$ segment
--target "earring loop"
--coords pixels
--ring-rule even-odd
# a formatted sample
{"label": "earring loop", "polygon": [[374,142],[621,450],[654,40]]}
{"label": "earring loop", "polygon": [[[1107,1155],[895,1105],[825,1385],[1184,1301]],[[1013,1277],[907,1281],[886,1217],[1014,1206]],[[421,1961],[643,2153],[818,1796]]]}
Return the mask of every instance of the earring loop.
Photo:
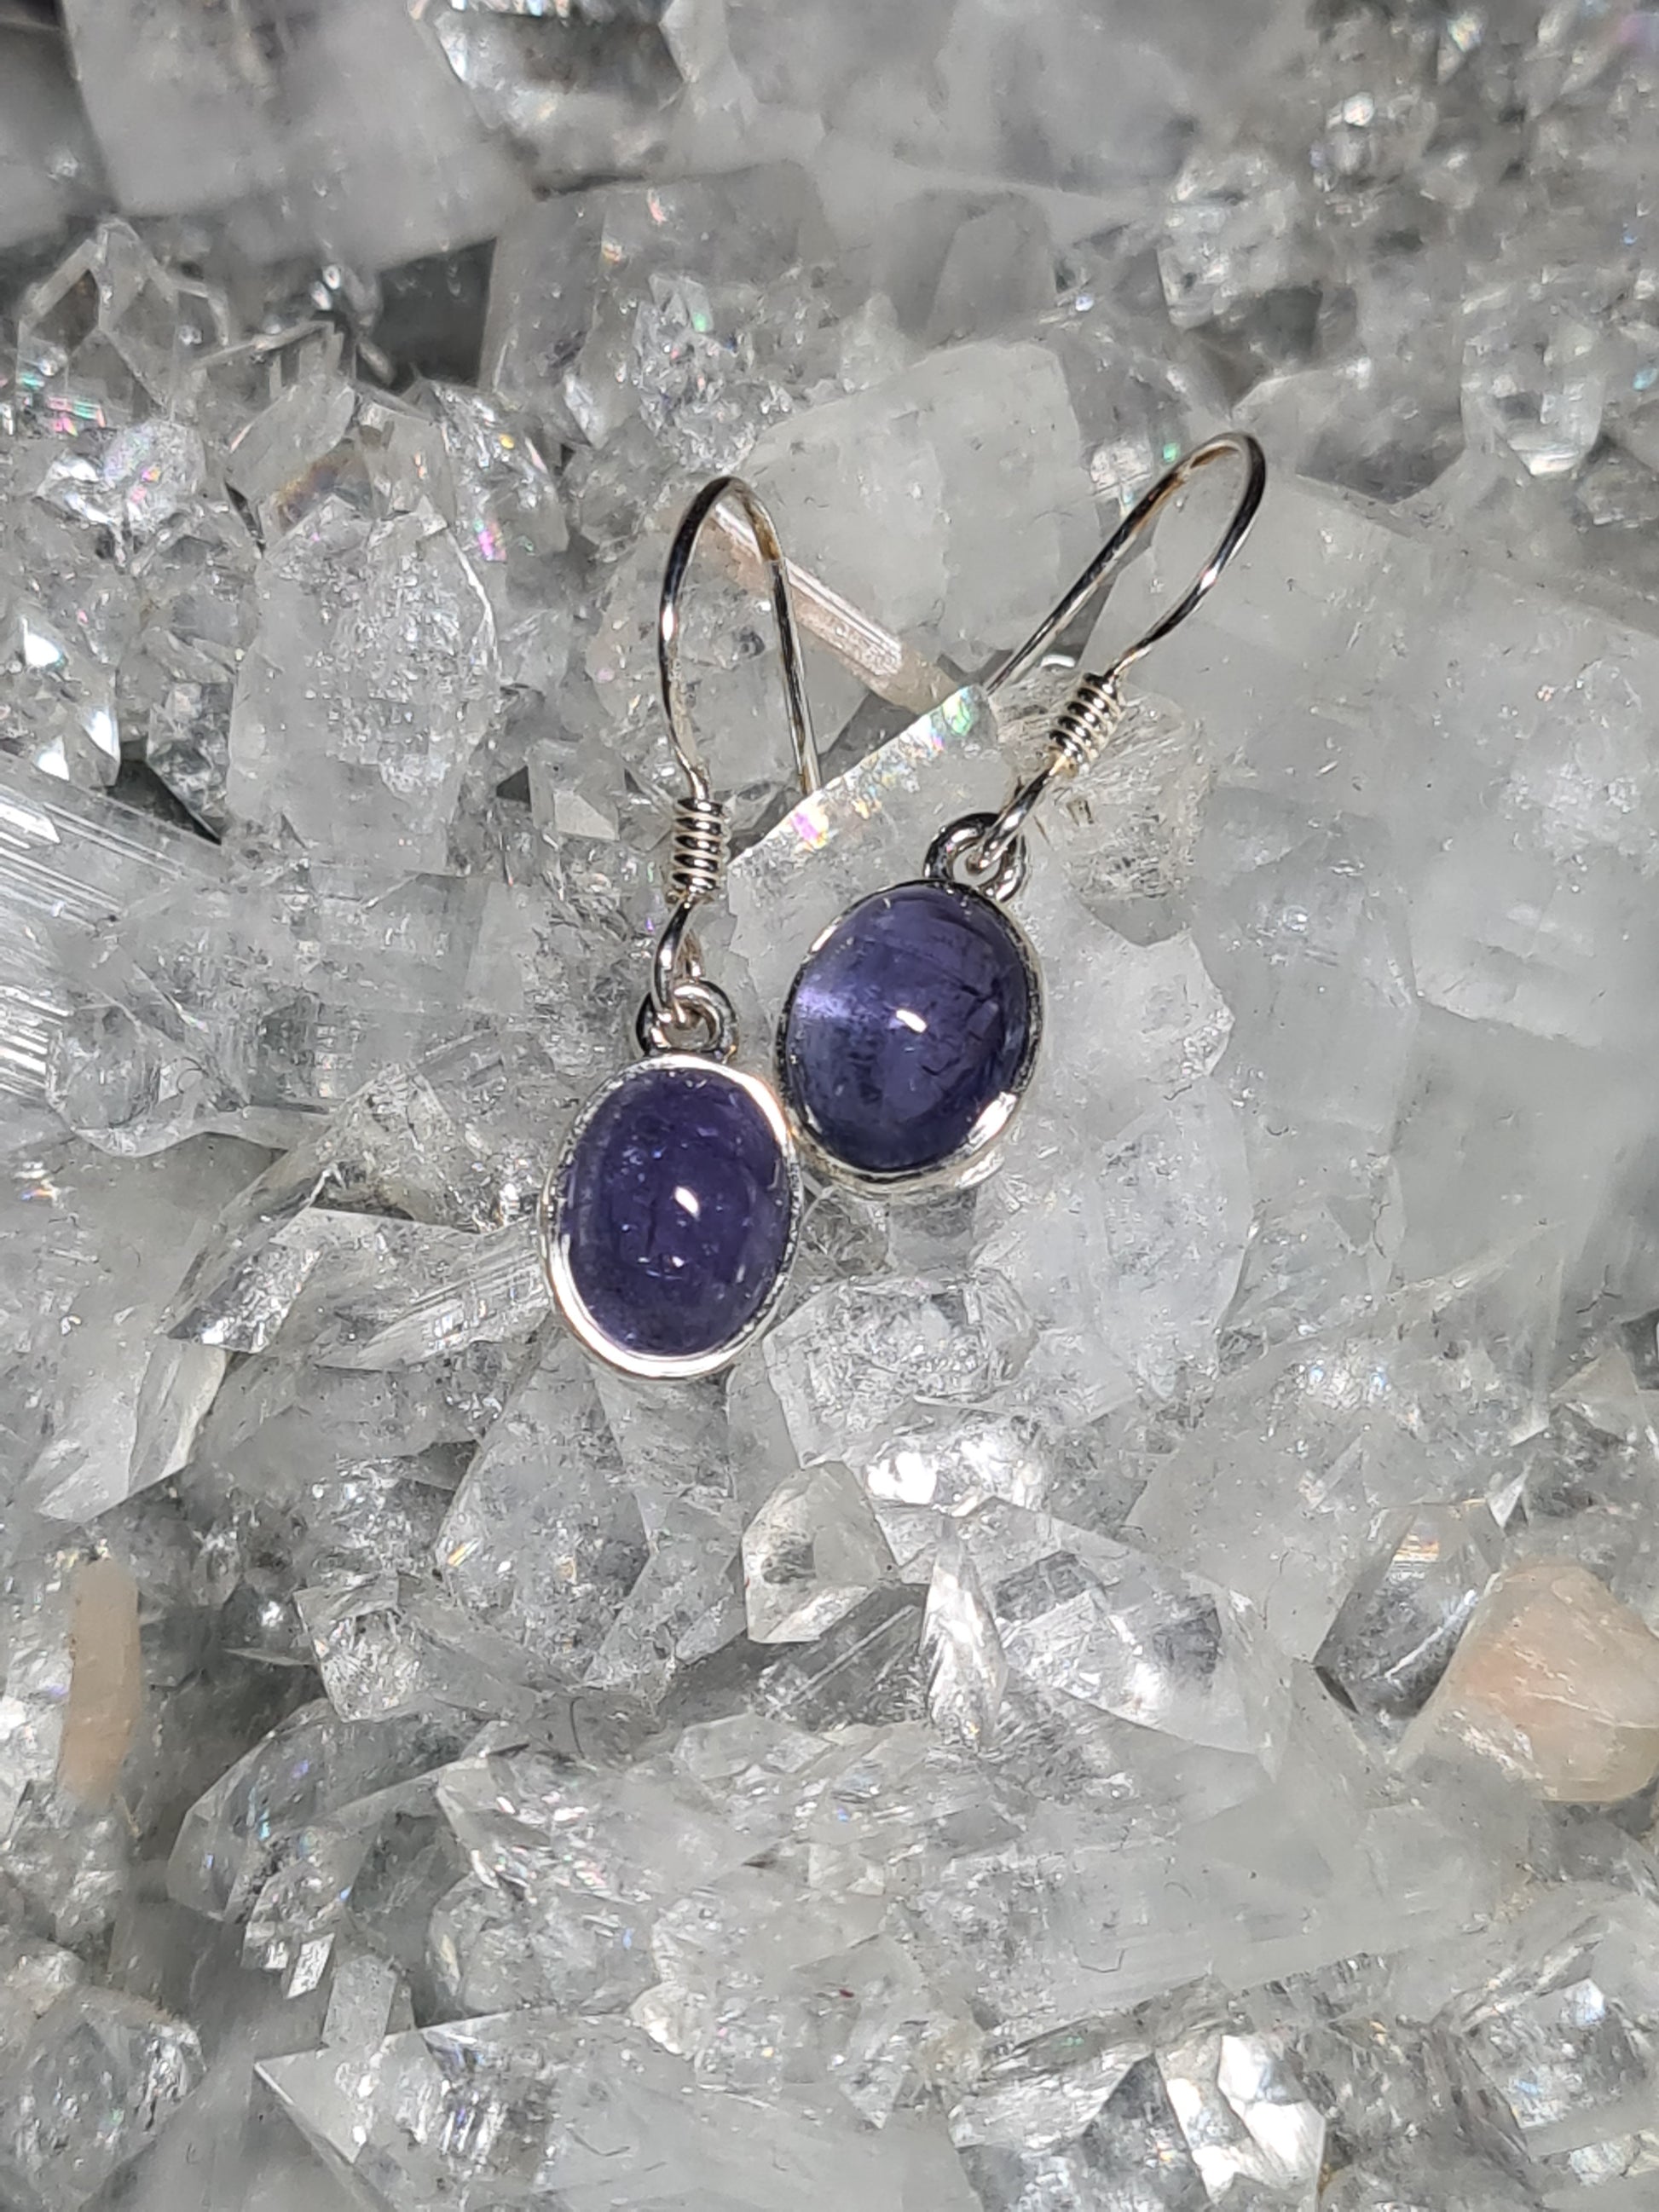
{"label": "earring loop", "polygon": [[[1016,680],[1040,659],[1075,667],[1108,594],[1125,567],[1150,544],[1152,532],[1163,511],[1204,468],[1234,459],[1244,464],[1244,482],[1225,530],[1200,572],[1180,599],[1100,672],[1084,673],[1060,708],[1050,728],[1047,758],[994,818],[980,820],[975,837],[958,836],[946,852],[945,840],[935,841],[945,872],[975,884],[991,878],[1024,883],[1025,864],[1024,828],[1055,781],[1075,775],[1097,759],[1110,740],[1125,710],[1121,682],[1125,672],[1194,613],[1240,550],[1254,522],[1265,490],[1267,467],[1261,446],[1248,433],[1225,432],[1212,438],[1182,458],[1141,497],[1066,594],[1027,639],[987,680],[985,689],[992,695]],[[1065,641],[1057,653],[1049,650],[1060,638]]]}
{"label": "earring loop", "polygon": [[689,706],[680,665],[680,605],[686,577],[702,534],[716,507],[728,498],[741,507],[751,529],[769,581],[784,682],[786,705],[802,798],[810,799],[821,786],[821,777],[799,634],[794,617],[785,558],[772,517],[751,488],[739,477],[731,475],[713,478],[694,499],[684,516],[670,550],[659,602],[658,629],[658,659],[662,698],[675,755],[692,796],[706,803],[713,798],[706,770],[690,730]]}
{"label": "earring loop", "polygon": [[1150,533],[1164,510],[1203,469],[1232,459],[1244,464],[1244,483],[1225,530],[1205,565],[1179,601],[1118,656],[1097,681],[1113,688],[1126,671],[1194,612],[1242,546],[1260,508],[1267,482],[1267,460],[1259,441],[1249,434],[1229,431],[1214,436],[1178,460],[1135,504],[1061,599],[1025,641],[987,679],[985,687],[993,696],[1023,675],[1065,632],[1073,633],[1076,649],[1059,655],[1075,666],[1101,607],[1124,568],[1150,545]]}
{"label": "earring loop", "polygon": [[680,655],[681,604],[687,576],[704,529],[721,501],[732,500],[747,518],[769,579],[793,750],[803,798],[811,798],[819,787],[820,774],[801,650],[781,545],[769,513],[746,482],[730,474],[710,480],[688,506],[670,549],[659,606],[658,657],[661,693],[672,748],[687,787],[675,805],[669,886],[676,902],[653,956],[650,991],[641,1012],[637,1031],[650,1050],[692,1048],[728,1058],[736,1048],[735,1015],[726,995],[703,976],[690,920],[696,907],[718,892],[724,880],[727,826],[726,805],[716,799],[693,733]]}

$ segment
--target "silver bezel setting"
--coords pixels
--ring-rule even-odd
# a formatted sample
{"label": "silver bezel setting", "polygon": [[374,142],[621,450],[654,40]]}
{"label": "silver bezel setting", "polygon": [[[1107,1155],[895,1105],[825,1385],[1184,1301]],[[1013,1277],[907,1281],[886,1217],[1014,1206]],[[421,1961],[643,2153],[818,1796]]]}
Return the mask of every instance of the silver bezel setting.
{"label": "silver bezel setting", "polygon": [[[716,1373],[735,1360],[769,1326],[787,1287],[797,1249],[803,1213],[803,1183],[799,1155],[793,1132],[776,1095],[765,1081],[694,1052],[664,1052],[651,1054],[620,1070],[591,1095],[578,1115],[544,1179],[538,1205],[538,1233],[542,1267],[556,1310],[567,1327],[588,1352],[619,1373],[647,1380],[689,1380]],[[595,1320],[580,1297],[571,1270],[568,1230],[562,1219],[567,1176],[583,1138],[599,1110],[611,1097],[649,1072],[683,1069],[727,1081],[744,1091],[759,1109],[778,1146],[790,1190],[787,1233],[773,1284],[757,1312],[735,1337],[704,1352],[676,1357],[636,1353],[612,1340]]]}
{"label": "silver bezel setting", "polygon": [[[811,1171],[822,1180],[863,1196],[896,1198],[929,1195],[971,1188],[996,1170],[995,1148],[1011,1125],[1029,1088],[1040,1050],[1045,1018],[1041,971],[1034,949],[1017,921],[1000,903],[967,884],[925,877],[907,879],[859,899],[822,931],[804,956],[786,995],[777,1025],[775,1051],[775,1079],[798,1147]],[[808,963],[866,904],[918,884],[988,908],[1007,931],[1019,955],[1027,985],[1030,1017],[1024,1051],[1008,1087],[988,1104],[962,1144],[939,1162],[916,1169],[877,1171],[857,1169],[823,1146],[792,1105],[786,1041],[796,995]]]}

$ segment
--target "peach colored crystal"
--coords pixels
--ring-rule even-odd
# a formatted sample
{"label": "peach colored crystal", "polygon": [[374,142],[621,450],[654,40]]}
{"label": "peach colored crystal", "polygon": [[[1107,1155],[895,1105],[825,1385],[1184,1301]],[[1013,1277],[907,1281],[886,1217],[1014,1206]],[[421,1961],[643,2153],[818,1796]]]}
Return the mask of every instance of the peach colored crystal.
{"label": "peach colored crystal", "polygon": [[1457,1739],[1497,1761],[1547,1799],[1576,1802],[1607,1803],[1628,1797],[1659,1774],[1659,1638],[1595,1576],[1576,1562],[1554,1560],[1519,1564],[1497,1577],[1475,1611],[1449,1667],[1405,1741],[1407,1757]]}
{"label": "peach colored crystal", "polygon": [[137,1593],[131,1574],[115,1559],[106,1558],[77,1565],[71,1578],[70,1680],[58,1759],[58,1778],[64,1790],[86,1804],[102,1804],[109,1798],[131,1744],[141,1711],[142,1686]]}

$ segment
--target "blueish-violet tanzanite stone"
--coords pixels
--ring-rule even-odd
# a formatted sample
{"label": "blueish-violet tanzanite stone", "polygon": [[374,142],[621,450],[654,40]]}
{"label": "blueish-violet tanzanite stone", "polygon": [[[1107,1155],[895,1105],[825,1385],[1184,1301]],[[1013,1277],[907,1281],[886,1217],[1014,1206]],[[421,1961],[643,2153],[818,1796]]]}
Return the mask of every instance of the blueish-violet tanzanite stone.
{"label": "blueish-violet tanzanite stone", "polygon": [[744,1084],[712,1062],[647,1061],[631,1069],[600,1098],[574,1144],[561,1179],[556,1231],[574,1291],[591,1322],[611,1346],[635,1358],[688,1359],[714,1353],[739,1337],[767,1304],[790,1254],[798,1188],[778,1131]]}
{"label": "blueish-violet tanzanite stone", "polygon": [[1029,956],[1015,928],[989,900],[963,886],[916,880],[875,895],[854,906],[813,948],[793,986],[780,1041],[783,1094],[798,1124],[822,1151],[862,1176],[900,1177],[942,1167],[981,1133],[988,1115],[1017,1092],[1029,1071],[1038,1011]]}

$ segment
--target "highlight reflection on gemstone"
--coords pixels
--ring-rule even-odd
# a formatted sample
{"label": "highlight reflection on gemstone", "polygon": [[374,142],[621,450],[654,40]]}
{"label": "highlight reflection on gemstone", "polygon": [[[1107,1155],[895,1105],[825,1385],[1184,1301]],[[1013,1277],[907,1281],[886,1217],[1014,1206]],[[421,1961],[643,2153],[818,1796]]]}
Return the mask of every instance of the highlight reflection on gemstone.
{"label": "highlight reflection on gemstone", "polygon": [[592,1334],[623,1355],[645,1359],[690,1359],[714,1354],[738,1340],[764,1310],[787,1264],[795,1228],[796,1185],[780,1129],[756,1095],[758,1086],[709,1061],[676,1056],[645,1061],[629,1070],[601,1095],[575,1139],[558,1182],[555,1236],[570,1290]]}
{"label": "highlight reflection on gemstone", "polygon": [[860,901],[818,941],[796,979],[785,1014],[779,1058],[786,1103],[819,1150],[859,1173],[877,1176],[921,1175],[944,1165],[973,1142],[990,1115],[1005,1115],[1029,1072],[1037,1011],[1034,973],[1022,939],[994,902],[964,887],[918,880]]}

